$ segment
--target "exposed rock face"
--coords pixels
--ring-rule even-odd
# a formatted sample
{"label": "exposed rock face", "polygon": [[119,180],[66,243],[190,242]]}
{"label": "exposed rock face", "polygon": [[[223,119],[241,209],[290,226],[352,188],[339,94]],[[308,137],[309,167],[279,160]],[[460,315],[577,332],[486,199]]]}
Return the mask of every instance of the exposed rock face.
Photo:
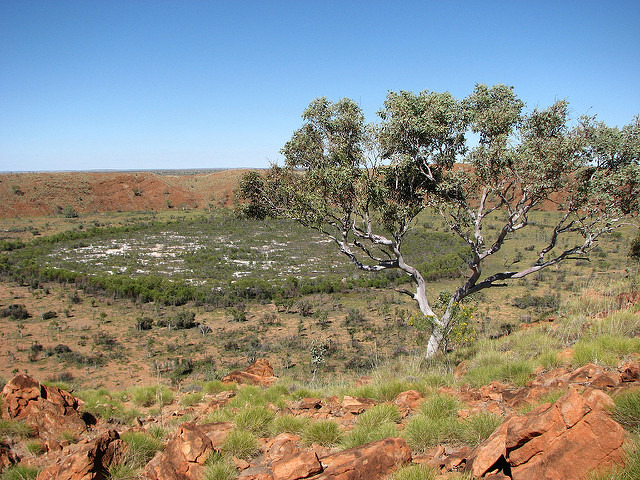
{"label": "exposed rock face", "polygon": [[544,404],[525,415],[510,417],[484,442],[473,451],[468,460],[467,467],[475,477],[483,477],[492,474],[509,474],[513,480],[564,480],[585,478],[592,470],[623,464],[624,429],[610,417],[605,410],[613,401],[602,391],[588,389],[581,395],[574,388],[553,404]]}
{"label": "exposed rock face", "polygon": [[235,382],[239,384],[262,385],[268,386],[276,381],[277,377],[273,376],[273,369],[270,363],[265,359],[259,359],[243,371],[235,371],[222,378],[222,382],[229,383]]}
{"label": "exposed rock face", "polygon": [[44,469],[38,476],[36,480],[98,480],[106,478],[107,469],[121,459],[127,447],[126,443],[121,440],[116,430],[111,430],[93,440],[86,440],[74,445],[67,447],[58,461]]}
{"label": "exposed rock face", "polygon": [[388,474],[400,466],[411,461],[411,452],[409,447],[403,439],[397,438],[387,438],[357,447],[342,451],[320,459],[323,469],[321,474],[309,478],[316,480],[370,480],[383,478]]}
{"label": "exposed rock face", "polygon": [[10,445],[0,439],[0,474],[8,467],[16,463],[20,460],[18,456],[11,450]]}
{"label": "exposed rock face", "polygon": [[192,422],[182,424],[166,445],[165,449],[157,454],[147,465],[145,469],[145,477],[154,480],[196,480],[202,478],[204,469],[203,465],[216,446],[221,443],[232,426],[228,423],[197,425]]}
{"label": "exposed rock face", "polygon": [[38,436],[44,439],[50,439],[59,438],[62,432],[68,431],[74,434],[79,434],[85,431],[87,426],[83,417],[78,411],[81,402],[66,391],[53,387],[48,387],[40,384],[27,375],[17,375],[5,385],[2,391],[2,404],[0,417],[10,419],[22,419],[35,430]]}

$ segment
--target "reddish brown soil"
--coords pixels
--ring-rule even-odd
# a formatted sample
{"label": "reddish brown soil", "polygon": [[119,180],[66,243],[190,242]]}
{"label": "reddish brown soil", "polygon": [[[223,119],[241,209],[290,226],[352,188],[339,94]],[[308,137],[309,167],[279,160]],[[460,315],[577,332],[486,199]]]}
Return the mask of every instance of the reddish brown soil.
{"label": "reddish brown soil", "polygon": [[216,172],[178,175],[169,175],[150,172],[58,172],[8,173],[0,174],[0,218],[52,215],[69,206],[79,213],[122,211],[166,210],[170,206],[177,209],[208,208],[210,204],[218,206],[230,206],[233,202],[233,193],[240,177],[246,170],[234,169]]}

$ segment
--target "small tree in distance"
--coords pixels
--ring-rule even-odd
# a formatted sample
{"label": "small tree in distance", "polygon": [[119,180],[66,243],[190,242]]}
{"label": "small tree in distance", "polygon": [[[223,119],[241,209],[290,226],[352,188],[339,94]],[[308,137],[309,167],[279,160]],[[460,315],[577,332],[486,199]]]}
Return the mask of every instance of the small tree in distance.
{"label": "small tree in distance", "polygon": [[[410,292],[431,328],[426,354],[429,358],[441,348],[452,327],[459,302],[478,291],[500,286],[566,260],[586,258],[600,236],[613,230],[637,214],[640,191],[640,116],[620,130],[585,116],[573,127],[569,126],[568,103],[561,99],[546,109],[523,113],[524,105],[510,87],[477,85],[473,93],[460,101],[447,92],[389,92],[377,124],[365,125],[361,108],[349,98],[334,103],[324,98],[315,99],[303,113],[303,125],[282,148],[285,166],[273,165],[265,176],[251,171],[240,181],[240,194],[246,201],[245,212],[253,217],[280,216],[291,218],[328,236],[358,269],[374,272],[392,268],[406,272],[416,289]],[[405,261],[402,242],[415,223],[416,216],[427,207],[435,211],[445,220],[451,231],[470,245],[469,274],[451,295],[439,316],[427,297],[426,282],[419,270]],[[534,209],[552,203],[561,214],[556,224],[550,228],[548,242],[538,248],[530,264],[495,272],[482,272],[487,258],[498,253],[514,233],[530,225],[529,214]],[[492,238],[485,238],[486,219],[500,226]],[[470,130],[479,138],[477,146],[469,149],[466,137]]]}

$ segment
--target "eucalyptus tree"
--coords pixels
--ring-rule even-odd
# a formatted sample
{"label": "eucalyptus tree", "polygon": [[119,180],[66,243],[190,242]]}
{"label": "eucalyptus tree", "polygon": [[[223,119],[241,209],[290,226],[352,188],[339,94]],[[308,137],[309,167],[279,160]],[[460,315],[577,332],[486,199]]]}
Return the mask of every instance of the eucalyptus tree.
{"label": "eucalyptus tree", "polygon": [[[638,212],[640,192],[640,117],[620,130],[584,116],[572,126],[568,113],[568,103],[562,99],[547,108],[524,112],[524,104],[509,87],[478,85],[467,98],[459,100],[447,92],[389,92],[376,124],[366,125],[361,108],[349,98],[334,103],[324,98],[314,99],[303,114],[303,123],[283,148],[284,166],[273,165],[265,176],[252,171],[241,180],[240,193],[247,201],[245,211],[252,216],[276,215],[291,218],[328,236],[351,262],[360,269],[374,272],[398,268],[407,274],[415,288],[408,292],[432,327],[426,353],[429,358],[443,347],[454,323],[459,301],[481,290],[501,286],[567,260],[586,258],[600,236],[612,231]],[[469,247],[468,273],[450,296],[441,313],[436,313],[427,294],[426,283],[419,269],[405,261],[403,243],[423,209],[432,209],[444,218],[452,233],[463,239]],[[516,232],[531,225],[529,218],[533,209],[551,204],[561,212],[556,223],[549,228],[548,239],[528,260],[495,272],[482,272],[488,258],[497,254]],[[490,233],[486,227],[487,219],[500,227]],[[469,147],[469,132],[478,144]]]}

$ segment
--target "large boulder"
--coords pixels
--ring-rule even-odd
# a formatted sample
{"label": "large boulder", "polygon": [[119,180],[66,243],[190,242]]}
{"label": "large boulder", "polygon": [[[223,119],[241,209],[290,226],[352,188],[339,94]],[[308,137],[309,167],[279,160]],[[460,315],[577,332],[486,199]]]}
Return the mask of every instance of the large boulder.
{"label": "large boulder", "polygon": [[101,480],[107,478],[108,468],[121,460],[127,448],[126,443],[120,439],[117,431],[111,430],[92,440],[84,440],[77,444],[71,445],[65,449],[57,461],[41,471],[36,480]]}
{"label": "large boulder", "polygon": [[32,427],[38,436],[46,440],[60,438],[63,432],[67,432],[78,435],[87,429],[87,420],[91,421],[90,415],[79,413],[80,401],[69,393],[58,388],[45,386],[26,375],[21,375],[16,376],[5,385],[2,391],[2,406],[0,412],[1,417],[7,419],[24,419],[27,424]]}
{"label": "large boulder", "polygon": [[270,363],[265,359],[259,359],[242,371],[234,371],[220,380],[225,383],[231,383],[270,386],[278,379],[273,374],[273,369]]}
{"label": "large boulder", "polygon": [[157,453],[155,457],[145,467],[145,476],[152,480],[196,480],[201,479],[204,471],[204,463],[209,456],[224,439],[232,427],[230,423],[224,422],[210,424],[198,425],[193,422],[188,422],[181,425],[176,432],[169,440],[163,451]]}
{"label": "large boulder", "polygon": [[370,480],[383,478],[397,468],[411,461],[411,451],[406,441],[400,438],[387,438],[349,449],[324,457],[320,459],[323,469],[321,474],[307,478],[315,480]]}
{"label": "large boulder", "polygon": [[491,474],[507,474],[514,480],[560,480],[585,478],[593,470],[622,464],[624,456],[623,447],[625,436],[623,428],[609,416],[606,409],[612,405],[611,398],[600,390],[587,389],[582,395],[573,388],[554,403],[541,405],[525,415],[510,417],[484,442],[475,449],[468,458],[467,467],[475,477],[486,477]]}

